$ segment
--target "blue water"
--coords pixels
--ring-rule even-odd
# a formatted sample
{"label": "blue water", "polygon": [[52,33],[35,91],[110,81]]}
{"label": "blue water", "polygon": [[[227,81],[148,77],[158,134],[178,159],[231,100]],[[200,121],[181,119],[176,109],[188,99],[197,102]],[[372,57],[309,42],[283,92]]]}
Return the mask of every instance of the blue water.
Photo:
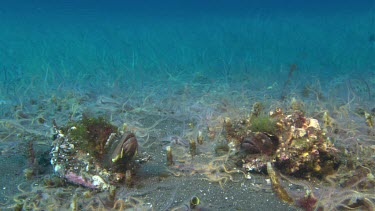
{"label": "blue water", "polygon": [[[13,126],[9,128],[1,124],[2,143],[11,139],[19,140],[19,128],[28,133],[47,133],[53,119],[66,122],[77,117],[81,110],[74,110],[76,105],[88,108],[104,96],[120,102],[103,104],[102,112],[121,125],[130,111],[140,115],[139,119],[147,119],[147,115],[167,114],[185,123],[192,119],[202,121],[213,120],[223,112],[233,113],[231,109],[248,110],[255,101],[272,99],[280,105],[296,97],[308,105],[320,105],[319,109],[343,110],[355,103],[370,111],[375,97],[375,18],[375,0],[317,1],[287,0],[173,0],[167,1],[145,0],[131,1],[67,0],[63,1],[39,0],[1,0],[0,5],[0,116],[3,122],[9,121]],[[34,118],[40,115],[46,119],[46,124],[37,124]],[[183,134],[188,126],[183,124],[179,135]],[[59,102],[66,107],[57,109]],[[306,87],[310,94],[304,94]],[[324,106],[316,101],[324,101]],[[110,105],[117,109],[109,110]],[[16,169],[25,169],[25,165]]]}
{"label": "blue water", "polygon": [[[2,1],[0,10],[1,22],[1,58],[3,69],[8,75],[2,74],[1,81],[9,83],[7,89],[15,83],[28,81],[32,78],[43,82],[44,89],[57,86],[61,82],[68,87],[78,83],[83,87],[96,86],[104,79],[94,74],[99,67],[108,82],[124,74],[133,80],[152,81],[150,73],[154,74],[155,78],[161,78],[171,73],[176,74],[183,69],[185,74],[191,75],[197,72],[206,74],[216,79],[229,76],[259,74],[275,81],[286,76],[289,63],[296,63],[299,68],[298,74],[316,76],[323,82],[339,75],[349,74],[354,72],[371,73],[374,67],[374,42],[368,39],[374,33],[374,5],[372,1],[331,1],[327,2],[275,1],[145,1],[61,1],[52,3],[48,1]],[[168,66],[168,73],[159,70],[162,64]],[[84,74],[92,75],[89,81],[82,78]],[[273,81],[265,81],[260,87]],[[230,85],[231,81],[225,80]]]}

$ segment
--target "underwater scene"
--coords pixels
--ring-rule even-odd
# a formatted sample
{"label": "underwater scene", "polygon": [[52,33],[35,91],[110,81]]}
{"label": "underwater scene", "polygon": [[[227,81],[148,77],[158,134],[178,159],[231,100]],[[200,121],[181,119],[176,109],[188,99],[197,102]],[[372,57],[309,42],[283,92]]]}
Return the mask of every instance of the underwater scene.
{"label": "underwater scene", "polygon": [[0,7],[0,210],[213,210],[375,210],[375,0],[324,1],[270,0],[176,0],[172,1],[140,0],[136,1],[70,0],[53,1],[41,0],[2,0]]}

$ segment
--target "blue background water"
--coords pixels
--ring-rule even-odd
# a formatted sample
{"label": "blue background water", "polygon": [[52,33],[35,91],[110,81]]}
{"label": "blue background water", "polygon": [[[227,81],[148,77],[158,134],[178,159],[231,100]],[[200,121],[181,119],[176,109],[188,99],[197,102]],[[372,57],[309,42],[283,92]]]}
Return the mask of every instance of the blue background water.
{"label": "blue background water", "polygon": [[[323,112],[328,111],[348,135],[336,140],[349,146],[359,141],[358,135],[369,134],[365,120],[357,112],[374,110],[375,70],[375,0],[325,1],[281,0],[234,0],[167,1],[145,0],[132,1],[56,0],[1,0],[0,5],[0,166],[0,178],[3,184],[0,204],[13,203],[12,196],[20,193],[19,185],[25,182],[23,170],[30,167],[29,143],[35,142],[38,155],[50,152],[52,119],[60,126],[69,121],[80,119],[86,112],[104,116],[119,127],[126,123],[141,135],[138,140],[142,144],[174,141],[165,138],[181,136],[186,141],[194,137],[190,132],[207,131],[210,125],[220,135],[223,117],[229,116],[234,119],[239,116],[247,115],[254,102],[264,102],[266,113],[272,107],[290,107],[291,98],[296,98],[305,105],[307,114],[322,121]],[[210,197],[215,205],[233,208],[233,204],[238,203],[239,209],[251,209],[250,205],[259,209],[275,206],[275,201],[257,192],[239,192],[231,182],[224,193],[217,184],[217,195],[210,193],[201,199],[207,203]],[[181,204],[196,194],[195,180],[178,191],[181,176],[177,185],[172,183],[174,194],[183,194]],[[163,195],[155,188],[149,199],[160,207],[164,203],[171,205],[174,200],[168,188]],[[148,150],[155,150],[151,163],[161,170],[165,167],[164,149],[158,144]],[[43,164],[45,168],[37,177],[52,175],[53,170],[48,157]],[[213,142],[201,149],[213,153]],[[157,119],[164,121],[152,130]],[[227,196],[231,196],[239,201],[226,200]],[[372,139],[369,135],[363,139],[371,143]],[[49,189],[54,197],[55,189]],[[152,181],[149,186],[159,185]],[[44,151],[39,151],[40,146],[44,147]],[[281,97],[285,97],[285,101],[280,102]],[[252,203],[248,202],[249,193]],[[32,198],[37,194],[31,192]]]}
{"label": "blue background water", "polygon": [[2,70],[1,79],[3,83],[1,94],[2,98],[31,94],[36,90],[46,92],[62,88],[80,90],[93,89],[97,91],[97,87],[102,87],[101,93],[127,87],[142,88],[141,84],[165,81],[171,81],[185,83],[202,76],[212,81],[218,80],[233,88],[244,79],[248,82],[247,88],[264,89],[275,83],[279,84],[279,88],[287,78],[290,64],[297,64],[298,70],[294,76],[295,87],[318,78],[324,86],[329,86],[329,82],[340,77],[356,76],[360,73],[365,77],[373,77],[375,65],[375,44],[370,38],[375,32],[374,22],[375,8],[373,1],[366,0],[358,1],[250,1],[241,0],[233,1],[216,0],[198,1],[154,1],[150,0],[132,1],[28,1],[2,1],[0,11],[0,55]]}
{"label": "blue background water", "polygon": [[256,9],[271,9],[275,11],[285,11],[290,12],[298,10],[314,10],[319,13],[325,11],[330,11],[346,9],[364,9],[366,10],[373,6],[373,0],[362,0],[358,1],[354,0],[340,0],[318,1],[283,0],[279,1],[275,0],[235,0],[231,1],[225,0],[207,0],[203,1],[195,0],[170,0],[156,1],[150,0],[128,1],[117,1],[111,0],[107,1],[101,0],[82,0],[78,1],[70,0],[59,1],[37,0],[13,0],[15,1],[5,0],[2,3],[2,8],[15,10],[24,9],[33,12],[32,10],[43,8],[44,9],[56,10],[57,8],[62,9],[67,9],[77,11],[87,9],[97,10],[96,12],[101,13],[103,10],[111,12],[116,12],[131,11],[137,13],[147,11],[156,12],[161,10],[169,13],[173,13],[176,11],[186,11],[192,13],[198,11],[225,12],[223,13],[232,12],[238,13],[239,11],[246,12]]}

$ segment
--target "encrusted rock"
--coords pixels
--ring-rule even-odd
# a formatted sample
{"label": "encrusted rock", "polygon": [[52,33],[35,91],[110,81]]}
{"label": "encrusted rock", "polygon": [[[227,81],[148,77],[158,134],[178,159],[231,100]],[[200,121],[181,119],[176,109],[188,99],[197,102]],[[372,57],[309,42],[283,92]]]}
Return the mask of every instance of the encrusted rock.
{"label": "encrusted rock", "polygon": [[[292,111],[286,115],[279,107],[273,111],[269,112],[269,116],[263,115],[253,116],[251,120],[243,119],[237,121],[231,120],[231,124],[225,124],[225,138],[232,144],[238,144],[237,153],[232,153],[231,158],[237,160],[237,162],[242,161],[242,167],[249,171],[254,171],[258,172],[266,170],[266,162],[272,162],[282,173],[303,178],[309,178],[313,176],[321,178],[326,175],[331,174],[338,168],[339,162],[336,149],[322,131],[318,119],[309,118],[305,117],[301,111]],[[259,122],[266,124],[253,127],[252,124],[259,124]],[[248,121],[248,125],[243,123]],[[258,120],[262,117],[262,121]]]}
{"label": "encrusted rock", "polygon": [[60,128],[54,125],[55,139],[52,144],[51,155],[52,155],[51,162],[56,173],[60,176],[64,178],[69,182],[91,188],[101,190],[107,190],[111,188],[111,185],[120,182],[122,178],[118,176],[123,174],[128,170],[134,171],[134,157],[137,153],[138,143],[133,133],[126,133],[122,135],[118,132],[117,128],[101,118],[89,118],[85,117],[83,120],[71,123],[67,126]]}

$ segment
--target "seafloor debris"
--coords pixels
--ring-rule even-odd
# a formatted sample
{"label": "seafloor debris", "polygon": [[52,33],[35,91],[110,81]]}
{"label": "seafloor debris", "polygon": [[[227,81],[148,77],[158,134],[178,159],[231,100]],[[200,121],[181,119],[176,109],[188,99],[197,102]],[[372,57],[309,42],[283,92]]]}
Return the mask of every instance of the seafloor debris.
{"label": "seafloor debris", "polygon": [[291,204],[293,203],[293,199],[291,198],[287,192],[280,183],[279,178],[278,180],[277,174],[273,168],[271,162],[267,162],[267,172],[270,177],[273,190],[278,195],[280,199],[287,203]]}
{"label": "seafloor debris", "polygon": [[174,164],[172,150],[171,146],[167,146],[166,148],[167,154],[167,165],[169,166]]}
{"label": "seafloor debris", "polygon": [[55,172],[69,182],[91,188],[102,190],[108,190],[113,185],[123,180],[130,171],[134,172],[134,157],[137,153],[138,145],[135,135],[131,133],[127,133],[121,134],[116,127],[107,122],[102,118],[94,118],[84,117],[82,120],[70,123],[67,126],[59,128],[55,123],[54,130],[55,134],[51,152],[52,156],[51,161]]}
{"label": "seafloor debris", "polygon": [[291,175],[296,177],[308,179],[312,177],[316,177],[321,178],[336,171],[340,163],[338,158],[337,151],[321,129],[318,120],[305,117],[301,111],[293,111],[286,114],[279,107],[267,115],[249,115],[249,117],[238,121],[232,121],[227,117],[224,123],[225,133],[225,137],[229,144],[234,144],[236,149],[234,153],[231,154],[231,158],[237,161],[236,163],[240,165],[248,171],[262,172],[266,172],[267,162],[272,162],[274,166],[284,174]]}
{"label": "seafloor debris", "polygon": [[369,127],[373,127],[374,125],[372,118],[372,115],[366,112],[363,114],[365,115],[366,123]]}

